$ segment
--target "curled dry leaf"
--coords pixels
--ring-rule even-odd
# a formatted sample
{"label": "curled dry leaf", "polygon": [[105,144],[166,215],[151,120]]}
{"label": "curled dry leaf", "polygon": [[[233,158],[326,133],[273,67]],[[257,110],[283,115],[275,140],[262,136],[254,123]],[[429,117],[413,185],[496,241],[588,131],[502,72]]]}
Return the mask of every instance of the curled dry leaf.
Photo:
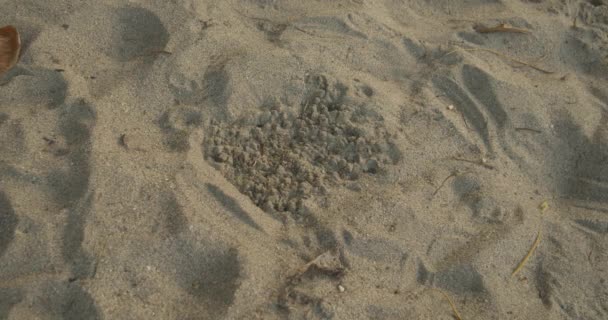
{"label": "curled dry leaf", "polygon": [[9,25],[4,27],[0,28],[0,75],[11,69],[18,61],[21,45],[19,34],[15,27]]}

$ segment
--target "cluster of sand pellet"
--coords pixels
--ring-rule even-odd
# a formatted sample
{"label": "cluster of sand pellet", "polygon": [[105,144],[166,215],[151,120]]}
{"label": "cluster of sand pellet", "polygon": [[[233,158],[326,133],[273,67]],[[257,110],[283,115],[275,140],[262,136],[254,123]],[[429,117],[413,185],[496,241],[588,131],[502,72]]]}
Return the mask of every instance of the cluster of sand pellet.
{"label": "cluster of sand pellet", "polygon": [[346,180],[357,180],[364,173],[375,174],[380,170],[383,164],[390,162],[387,151],[392,148],[381,117],[367,111],[365,107],[334,103],[328,95],[312,98],[310,103],[304,105],[297,115],[283,107],[276,106],[260,112],[254,121],[238,121],[231,124],[212,122],[206,141],[206,154],[209,160],[220,163],[223,174],[257,205],[266,211],[272,211],[297,213],[302,205],[302,200],[316,194],[326,194],[328,184]]}

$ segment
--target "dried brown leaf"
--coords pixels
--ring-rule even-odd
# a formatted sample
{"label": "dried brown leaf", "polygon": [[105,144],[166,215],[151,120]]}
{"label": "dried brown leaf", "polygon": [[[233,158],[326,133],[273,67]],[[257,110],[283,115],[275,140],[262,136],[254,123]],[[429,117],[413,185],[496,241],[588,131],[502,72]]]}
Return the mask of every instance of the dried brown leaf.
{"label": "dried brown leaf", "polygon": [[19,34],[15,27],[9,25],[4,27],[0,28],[0,75],[11,69],[18,61],[21,45]]}

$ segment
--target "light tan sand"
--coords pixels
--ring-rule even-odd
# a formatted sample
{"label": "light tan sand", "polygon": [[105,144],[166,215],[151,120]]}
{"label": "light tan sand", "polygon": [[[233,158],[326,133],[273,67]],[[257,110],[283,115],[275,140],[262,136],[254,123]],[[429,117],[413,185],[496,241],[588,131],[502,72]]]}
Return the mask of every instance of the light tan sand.
{"label": "light tan sand", "polygon": [[[448,296],[463,319],[608,319],[608,4],[605,0],[583,1],[537,0],[409,0],[284,0],[104,0],[2,0],[0,26],[12,24],[20,30],[23,43],[21,62],[0,80],[0,319],[454,319]],[[530,33],[479,33],[477,24],[492,28],[502,22]],[[539,232],[543,232],[537,247],[514,277],[513,272],[530,250]]]}

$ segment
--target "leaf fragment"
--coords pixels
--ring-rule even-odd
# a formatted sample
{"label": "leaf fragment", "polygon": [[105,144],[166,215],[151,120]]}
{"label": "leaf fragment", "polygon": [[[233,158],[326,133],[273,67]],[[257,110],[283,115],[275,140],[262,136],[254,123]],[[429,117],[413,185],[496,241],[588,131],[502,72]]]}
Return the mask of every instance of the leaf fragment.
{"label": "leaf fragment", "polygon": [[8,25],[0,28],[0,76],[12,68],[18,61],[21,47],[21,43],[19,34],[17,30],[14,26]]}

